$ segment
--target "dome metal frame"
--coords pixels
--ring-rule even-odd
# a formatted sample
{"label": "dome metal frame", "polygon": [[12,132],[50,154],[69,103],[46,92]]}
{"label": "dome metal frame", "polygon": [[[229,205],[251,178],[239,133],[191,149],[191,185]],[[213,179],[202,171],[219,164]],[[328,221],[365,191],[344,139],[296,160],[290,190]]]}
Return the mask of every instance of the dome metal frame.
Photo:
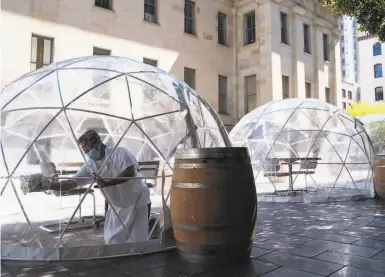
{"label": "dome metal frame", "polygon": [[[126,58],[114,56],[90,56],[56,63],[44,68],[26,74],[11,83],[2,90],[1,113],[7,121],[7,115],[17,112],[26,112],[44,110],[57,110],[56,114],[48,122],[30,141],[29,145],[13,168],[9,167],[5,150],[9,137],[4,140],[7,127],[2,124],[2,139],[0,143],[1,155],[5,169],[5,175],[0,178],[6,180],[1,190],[0,195],[2,197],[7,187],[11,187],[23,215],[37,243],[37,247],[2,244],[2,259],[37,260],[66,260],[93,259],[129,255],[137,255],[166,250],[175,247],[175,242],[166,231],[172,231],[172,227],[169,208],[167,202],[170,195],[170,191],[165,195],[165,179],[171,176],[166,174],[166,166],[172,173],[172,165],[171,161],[177,149],[181,147],[206,147],[206,135],[209,135],[208,130],[217,128],[217,133],[221,138],[223,142],[217,142],[218,146],[231,147],[227,132],[220,119],[208,103],[186,84],[175,77],[160,69]],[[60,247],[60,243],[70,224],[97,179],[87,186],[87,191],[81,198],[53,248],[44,248],[23,204],[17,191],[14,181],[18,172],[19,167],[26,157],[28,152],[32,149],[39,152],[36,146],[37,142],[56,119],[61,116],[65,119],[70,133],[70,139],[76,147],[88,169],[92,172],[85,156],[76,142],[78,130],[74,130],[68,111],[83,112],[124,121],[128,124],[115,144],[112,153],[117,148],[133,127],[143,135],[143,144],[139,152],[143,151],[145,143],[159,156],[164,163],[161,170],[162,174],[154,178],[161,178],[161,194],[163,207],[157,221],[163,216],[164,224],[164,229],[160,238],[149,240],[157,225],[155,224],[148,237],[146,242],[137,242],[115,245],[104,245],[88,247]],[[122,78],[126,80],[131,118],[70,106],[75,102],[96,89],[118,78]],[[141,121],[184,111],[187,131],[168,151],[166,155],[157,145],[140,124]],[[173,99],[179,106],[179,110],[173,110],[156,114],[135,118],[133,96],[130,87],[132,79]],[[89,70],[93,72],[99,71],[103,73],[108,72],[114,75],[92,86],[67,103],[63,99],[62,88],[67,84],[61,84],[59,72],[69,70]],[[62,107],[58,106],[42,106],[9,108],[9,106],[44,80],[53,76],[56,80],[57,90],[59,94]],[[137,77],[141,74],[151,74],[161,76],[168,79],[172,84],[178,98],[174,98],[170,93],[156,84],[152,84],[148,79]],[[198,124],[191,109],[192,97],[198,103],[202,125]],[[14,89],[27,78],[31,78],[40,76],[19,91]],[[130,233],[119,217],[115,209],[104,192],[100,190],[114,213],[119,219],[123,227]],[[76,67],[87,62],[101,63],[101,66]],[[209,126],[204,117],[210,116],[216,127]],[[122,70],[111,69],[107,67],[121,67]],[[111,158],[110,154],[104,164]],[[111,137],[110,132],[107,141]],[[147,176],[141,179],[149,179]],[[71,176],[64,179],[71,179]]]}
{"label": "dome metal frame", "polygon": [[[230,138],[234,146],[248,146],[253,163],[255,180],[260,201],[296,201],[317,202],[343,200],[351,199],[363,194],[367,197],[374,197],[371,156],[373,151],[370,140],[360,122],[356,119],[337,107],[316,99],[293,99],[272,101],[246,115],[234,128],[230,133]],[[290,158],[291,163],[301,168],[291,176],[287,176],[290,172],[268,175],[271,159],[285,160]],[[328,175],[335,170],[335,178],[327,183],[316,178],[320,167],[322,167],[324,174]],[[305,166],[301,171],[302,161],[316,164],[312,171]],[[352,170],[361,170],[367,172],[364,177],[353,174]],[[308,189],[307,176],[311,181],[312,195]],[[344,195],[344,187],[350,189],[351,193]],[[280,171],[286,163],[279,163],[279,168],[276,172]],[[289,187],[284,183],[286,177],[289,177]],[[354,160],[354,152],[357,152],[358,158]],[[297,182],[304,176],[302,183]],[[341,191],[340,195],[334,191]],[[292,188],[297,185],[297,189]]]}

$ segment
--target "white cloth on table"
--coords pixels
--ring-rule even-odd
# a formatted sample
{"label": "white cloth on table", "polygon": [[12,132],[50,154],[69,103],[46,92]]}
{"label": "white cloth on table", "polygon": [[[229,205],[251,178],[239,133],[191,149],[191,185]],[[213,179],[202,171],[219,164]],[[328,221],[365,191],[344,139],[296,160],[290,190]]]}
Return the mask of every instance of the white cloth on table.
{"label": "white cloth on table", "polygon": [[[103,191],[106,196],[124,224],[126,228],[123,227],[120,221],[112,210],[110,205],[107,212],[104,227],[104,239],[106,244],[117,244],[126,243],[132,241],[146,241],[148,234],[148,224],[147,205],[150,200],[150,193],[149,189],[145,184],[142,179],[132,179],[118,185],[104,188]],[[135,158],[126,148],[118,147],[112,152],[113,148],[107,147],[105,150],[105,155],[103,159],[98,161],[88,161],[88,164],[83,165],[73,177],[92,177],[92,173],[97,173],[102,178],[109,178],[118,176],[122,171],[131,166],[135,167],[135,173],[134,177],[140,177],[139,168],[139,164]],[[80,185],[85,185],[89,183],[89,180],[79,179],[75,181]],[[131,240],[126,229],[131,230]],[[135,205],[137,202],[137,208],[135,214]],[[90,171],[89,167],[93,170]]]}

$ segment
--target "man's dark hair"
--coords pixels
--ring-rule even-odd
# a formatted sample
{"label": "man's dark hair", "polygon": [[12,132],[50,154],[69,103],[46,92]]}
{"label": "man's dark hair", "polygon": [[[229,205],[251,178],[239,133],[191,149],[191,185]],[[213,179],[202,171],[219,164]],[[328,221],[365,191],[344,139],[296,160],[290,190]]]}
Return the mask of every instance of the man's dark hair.
{"label": "man's dark hair", "polygon": [[87,130],[83,135],[79,137],[78,142],[79,144],[83,142],[91,143],[93,146],[100,145],[101,147],[105,147],[98,133],[94,130],[90,129],[91,130]]}

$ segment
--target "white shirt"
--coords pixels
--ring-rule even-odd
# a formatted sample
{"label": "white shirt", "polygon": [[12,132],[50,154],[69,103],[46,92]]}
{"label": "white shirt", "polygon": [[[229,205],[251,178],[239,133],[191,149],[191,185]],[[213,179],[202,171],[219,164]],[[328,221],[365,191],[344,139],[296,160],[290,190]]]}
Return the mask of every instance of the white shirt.
{"label": "white shirt", "polygon": [[[135,174],[134,177],[141,177],[140,173],[138,172],[139,164],[133,155],[125,148],[117,147],[111,155],[113,148],[107,147],[105,150],[105,155],[103,159],[96,161],[87,161],[88,165],[84,164],[73,177],[93,177],[89,167],[91,167],[93,173],[97,173],[102,178],[111,178],[116,177],[124,170],[128,167],[134,166],[135,170]],[[149,203],[150,193],[149,189],[145,184],[142,179],[133,179],[117,185],[104,188],[103,190],[114,208],[129,208],[130,206],[135,204],[139,196],[140,198],[138,204],[141,205],[146,205]],[[89,184],[89,180],[75,180],[80,186]]]}

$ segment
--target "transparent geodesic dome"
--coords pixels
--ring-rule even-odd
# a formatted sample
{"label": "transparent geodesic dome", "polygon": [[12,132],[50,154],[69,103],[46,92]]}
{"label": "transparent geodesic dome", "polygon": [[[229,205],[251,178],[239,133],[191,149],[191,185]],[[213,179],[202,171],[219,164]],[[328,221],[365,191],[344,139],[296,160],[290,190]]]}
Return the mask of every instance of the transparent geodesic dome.
{"label": "transparent geodesic dome", "polygon": [[371,115],[367,115],[359,117],[358,118],[362,123],[371,141],[373,146],[374,152],[377,155],[385,155],[385,114],[369,114]]}
{"label": "transparent geodesic dome", "polygon": [[[116,246],[109,252],[108,247],[97,248],[103,244],[103,226],[92,226],[94,208],[97,216],[103,217],[105,206],[102,193],[91,185],[84,186],[89,189],[87,196],[69,195],[64,192],[55,195],[50,192],[35,192],[24,195],[20,188],[19,176],[42,172],[39,164],[51,162],[56,165],[58,177],[68,178],[86,161],[76,141],[87,129],[94,129],[99,133],[105,144],[113,149],[118,146],[128,148],[139,162],[159,162],[159,168],[149,177],[164,176],[163,178],[145,180],[155,186],[151,190],[152,209],[164,214],[161,221],[163,227],[168,228],[167,200],[170,187],[174,153],[177,148],[221,147],[230,145],[225,129],[216,114],[198,94],[184,83],[160,69],[125,58],[108,56],[93,56],[59,62],[27,74],[5,87],[1,94],[1,196],[2,258],[8,257],[28,259],[60,259],[64,257],[72,259],[103,255],[116,255],[141,251],[139,246],[125,246],[120,248]],[[93,251],[83,246],[94,246],[98,249]],[[62,250],[76,246],[79,250]],[[88,194],[91,188],[94,196]],[[85,222],[79,214],[80,209]],[[144,246],[148,251],[151,246]],[[71,229],[73,221],[76,226]],[[71,225],[67,222],[72,218]]]}
{"label": "transparent geodesic dome", "polygon": [[284,201],[291,201],[287,196],[301,196],[304,201],[320,201],[335,199],[349,199],[355,196],[374,197],[374,192],[372,179],[371,160],[372,152],[370,142],[361,123],[341,109],[317,99],[286,99],[268,103],[252,111],[243,117],[230,133],[230,138],[234,146],[247,146],[251,156],[259,200],[265,200],[280,201],[279,197],[286,197]]}

